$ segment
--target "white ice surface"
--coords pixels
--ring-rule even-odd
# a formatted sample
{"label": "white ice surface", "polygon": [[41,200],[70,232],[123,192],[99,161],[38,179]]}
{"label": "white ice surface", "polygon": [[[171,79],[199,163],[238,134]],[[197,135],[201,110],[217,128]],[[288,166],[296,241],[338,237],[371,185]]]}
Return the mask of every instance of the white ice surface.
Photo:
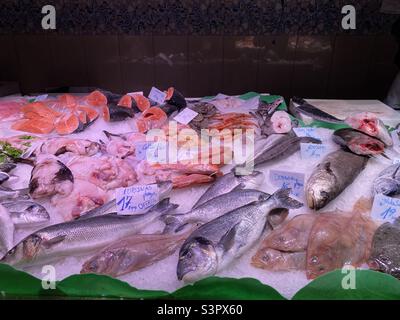
{"label": "white ice surface", "polygon": [[[245,278],[250,277],[258,279],[263,283],[272,286],[284,296],[290,298],[300,289],[308,283],[304,272],[270,272],[252,267],[250,263],[251,257],[257,249],[257,243],[252,250],[233,263],[229,268],[220,272],[216,275],[237,278]],[[143,289],[154,289],[172,291],[185,285],[176,278],[177,253],[157,263],[142,270],[124,276],[119,278],[135,287]],[[323,209],[327,211],[336,209],[347,210],[351,209],[356,200],[362,196],[372,197],[372,182],[374,178],[387,164],[381,163],[374,159],[370,159],[366,168],[344,192],[327,206]],[[299,151],[293,155],[284,160],[266,165],[257,170],[263,171],[266,179],[259,189],[272,194],[277,189],[269,184],[269,169],[285,170],[305,173],[307,179],[318,161],[302,161]],[[134,127],[133,121],[127,121],[115,123],[106,123],[101,120],[95,123],[90,129],[74,136],[93,140],[104,139],[103,129],[114,133],[131,132]],[[178,190],[174,190],[171,196],[171,202],[179,204],[178,212],[187,212],[205,190],[207,185]],[[79,273],[82,264],[89,256],[84,257],[71,257],[63,259],[54,264],[57,274],[57,281],[68,276]],[[14,173],[21,177],[17,184],[11,186],[27,187],[30,171],[29,166],[22,165]],[[319,128],[317,132],[326,144],[334,150],[338,147],[331,140],[331,130]],[[17,231],[15,242],[23,238],[34,230]],[[25,270],[38,277],[42,276],[40,267],[35,267]],[[61,220],[55,211],[46,204],[52,215],[52,224]],[[291,211],[290,216],[304,213],[309,211],[306,206],[298,210]],[[148,232],[154,231],[162,228],[161,224],[150,226]],[[229,167],[225,166],[222,170],[229,171]]]}

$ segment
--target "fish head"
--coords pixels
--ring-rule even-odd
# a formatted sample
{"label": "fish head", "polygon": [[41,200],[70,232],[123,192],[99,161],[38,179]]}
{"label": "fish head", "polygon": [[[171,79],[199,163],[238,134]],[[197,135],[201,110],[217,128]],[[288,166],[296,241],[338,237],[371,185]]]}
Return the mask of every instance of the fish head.
{"label": "fish head", "polygon": [[129,261],[129,264],[124,264],[124,260],[127,253],[127,248],[119,248],[116,250],[106,250],[99,254],[93,257],[84,263],[80,272],[82,274],[92,273],[97,274],[104,274],[113,275],[117,274],[118,270],[122,268],[127,265],[133,264],[133,261]]}
{"label": "fish head", "polygon": [[12,265],[16,265],[22,262],[29,261],[33,259],[36,256],[40,249],[42,241],[42,238],[36,234],[32,234],[23,240],[18,244],[8,251],[5,255],[0,261],[0,262]]}
{"label": "fish head", "polygon": [[29,216],[30,220],[38,222],[48,221],[50,218],[50,216],[46,209],[42,206],[37,204],[33,204],[26,209],[26,211]]}
{"label": "fish head", "polygon": [[265,178],[265,176],[262,172],[258,171],[254,171],[248,175],[244,175],[239,177],[239,180],[244,189],[251,189],[261,185]]}
{"label": "fish head", "polygon": [[214,247],[210,241],[201,237],[197,237],[183,246],[180,252],[177,270],[177,278],[186,282],[193,282],[216,273],[217,269],[217,255]]}
{"label": "fish head", "polygon": [[315,176],[311,177],[306,186],[306,190],[305,191],[307,204],[310,209],[318,210],[324,207],[331,199],[334,195],[334,189],[337,183],[335,176],[330,172],[326,170],[320,170]]}
{"label": "fish head", "polygon": [[374,190],[375,194],[379,194],[390,195],[396,193],[399,188],[399,186],[397,182],[393,179],[389,178],[380,178],[376,180],[375,181],[374,186]]}

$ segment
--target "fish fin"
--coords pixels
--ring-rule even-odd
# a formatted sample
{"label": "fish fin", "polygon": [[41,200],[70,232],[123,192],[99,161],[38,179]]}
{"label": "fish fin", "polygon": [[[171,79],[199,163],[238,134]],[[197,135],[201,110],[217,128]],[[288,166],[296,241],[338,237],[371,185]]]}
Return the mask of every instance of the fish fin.
{"label": "fish fin", "polygon": [[66,237],[66,235],[60,235],[53,238],[46,240],[42,241],[43,246],[46,248],[50,248],[50,247],[63,241]]}
{"label": "fish fin", "polygon": [[274,229],[280,225],[285,220],[288,215],[289,212],[287,208],[278,208],[270,211],[267,217],[268,224]]}
{"label": "fish fin", "polygon": [[302,207],[303,205],[302,203],[294,199],[289,196],[291,189],[289,188],[282,188],[275,192],[272,196],[277,203],[277,207],[281,208],[292,209],[296,209]]}
{"label": "fish fin", "polygon": [[170,203],[170,199],[168,198],[166,198],[160,201],[152,207],[151,207],[149,211],[157,210],[161,212],[161,215],[165,214],[170,211],[174,210],[180,206],[177,204]]}
{"label": "fish fin", "polygon": [[230,229],[220,240],[218,244],[220,246],[223,248],[225,252],[226,252],[233,248],[235,245],[238,227],[240,226],[240,222],[239,222]]}
{"label": "fish fin", "polygon": [[161,220],[165,223],[165,227],[163,233],[170,233],[173,231],[175,232],[180,229],[185,225],[188,224],[183,221],[182,216],[183,218],[184,214],[165,214],[161,216]]}
{"label": "fish fin", "polygon": [[369,212],[372,208],[373,200],[372,198],[360,197],[356,202],[353,207],[353,212]]}
{"label": "fish fin", "polygon": [[241,190],[245,189],[245,184],[241,183],[240,183],[230,191],[233,192],[231,191]]}

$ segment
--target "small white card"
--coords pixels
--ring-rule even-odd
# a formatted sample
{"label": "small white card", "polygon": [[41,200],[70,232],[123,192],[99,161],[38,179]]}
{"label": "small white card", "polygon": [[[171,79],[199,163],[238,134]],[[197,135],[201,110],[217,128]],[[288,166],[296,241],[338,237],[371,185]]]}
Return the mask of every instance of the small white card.
{"label": "small white card", "polygon": [[371,214],[374,219],[392,222],[400,215],[400,199],[393,198],[386,196],[382,194],[377,194],[374,198]]}
{"label": "small white card", "polygon": [[42,94],[44,95],[40,95],[36,97],[34,101],[37,102],[43,101],[47,99],[48,98],[48,94]]}
{"label": "small white card", "polygon": [[159,199],[159,192],[157,184],[152,184],[150,185],[137,185],[125,188],[118,188],[115,193],[116,199],[117,210],[118,214],[123,215],[128,215],[139,214],[147,212],[151,207],[158,203]]}
{"label": "small white card", "polygon": [[293,130],[298,137],[309,137],[317,139],[321,139],[317,133],[316,130],[316,128],[310,127],[300,127],[298,128],[293,128]]}
{"label": "small white card", "polygon": [[149,145],[144,145],[142,149],[142,154],[143,152],[146,161],[152,164],[161,163],[167,163],[168,157],[168,146],[166,142],[165,141],[161,141],[159,142],[152,142],[151,141]]}
{"label": "small white card", "polygon": [[147,158],[147,152],[154,142],[139,142],[135,143],[135,156],[137,160],[146,160]]}
{"label": "small white card", "polygon": [[142,92],[144,91],[140,91],[136,92],[131,92],[126,94],[132,97],[134,97],[136,95],[142,95],[142,97],[144,93]]}
{"label": "small white card", "polygon": [[190,123],[198,114],[198,113],[193,110],[189,108],[184,108],[179,114],[174,117],[174,120],[178,122],[179,123],[186,125]]}
{"label": "small white card", "polygon": [[296,197],[302,198],[304,194],[304,173],[291,172],[278,170],[270,170],[270,180],[273,185],[279,188],[291,188],[291,194]]}
{"label": "small white card", "polygon": [[396,158],[394,159],[393,160],[393,164],[396,164],[400,163],[400,159]]}
{"label": "small white card", "polygon": [[164,102],[167,95],[166,93],[160,90],[153,86],[149,94],[148,98],[158,103],[158,104],[162,104]]}
{"label": "small white card", "polygon": [[326,155],[329,151],[328,146],[324,144],[306,143],[302,143],[300,144],[301,150],[301,158],[305,160],[320,159]]}

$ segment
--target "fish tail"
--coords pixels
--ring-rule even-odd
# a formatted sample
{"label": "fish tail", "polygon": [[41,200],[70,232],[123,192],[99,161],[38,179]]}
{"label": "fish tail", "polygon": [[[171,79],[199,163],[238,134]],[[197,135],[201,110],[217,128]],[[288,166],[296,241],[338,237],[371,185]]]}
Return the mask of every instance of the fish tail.
{"label": "fish tail", "polygon": [[161,216],[162,221],[165,223],[165,227],[163,231],[163,234],[173,233],[182,230],[182,228],[188,223],[185,223],[183,218],[184,214],[166,214]]}
{"label": "fish tail", "polygon": [[168,213],[169,212],[176,209],[179,205],[171,203],[169,198],[167,198],[160,201],[151,208],[150,211],[155,211],[159,212],[161,216]]}
{"label": "fish tail", "polygon": [[292,189],[288,188],[282,188],[275,192],[271,197],[273,197],[277,204],[277,207],[289,209],[295,209],[299,208],[303,206],[303,203],[300,202],[294,199],[289,196]]}

